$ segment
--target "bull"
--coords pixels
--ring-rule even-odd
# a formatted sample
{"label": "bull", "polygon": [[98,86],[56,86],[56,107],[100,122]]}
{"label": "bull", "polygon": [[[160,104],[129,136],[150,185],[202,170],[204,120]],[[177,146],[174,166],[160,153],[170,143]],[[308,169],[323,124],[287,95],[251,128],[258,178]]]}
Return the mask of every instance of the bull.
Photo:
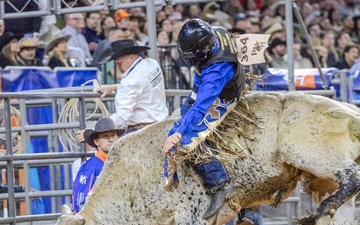
{"label": "bull", "polygon": [[[205,188],[191,166],[185,161],[181,161],[177,168],[179,179],[179,186],[171,192],[164,191],[163,165],[164,159],[160,152],[168,132],[175,120],[171,119],[159,122],[124,137],[115,144],[93,189],[81,211],[74,215],[64,206],[63,214],[55,224],[89,224],[160,225],[195,225],[222,224],[234,218],[241,208],[265,204],[277,205],[292,194],[300,181],[303,189],[319,207],[317,213],[298,220],[298,224],[359,224],[354,205],[354,196],[360,191],[360,169],[359,165],[360,145],[360,110],[355,106],[319,96],[310,95],[299,92],[285,93],[256,93],[245,95],[247,106],[240,102],[235,109],[247,108],[253,117],[260,118],[260,128],[246,126],[246,121],[233,123],[226,131],[229,142],[233,141],[245,146],[252,153],[243,159],[230,156],[225,164],[233,185],[237,188],[237,195],[225,203],[216,215],[208,220],[203,220],[201,216],[209,205],[210,199]],[[247,129],[247,139],[238,133]]]}

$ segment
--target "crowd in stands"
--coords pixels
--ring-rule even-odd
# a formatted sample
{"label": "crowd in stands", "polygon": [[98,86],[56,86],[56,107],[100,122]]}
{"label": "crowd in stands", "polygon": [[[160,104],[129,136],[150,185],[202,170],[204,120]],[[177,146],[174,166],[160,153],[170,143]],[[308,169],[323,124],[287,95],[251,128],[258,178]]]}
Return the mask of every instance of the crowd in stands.
{"label": "crowd in stands", "polygon": [[[13,66],[22,66],[77,67],[92,66],[99,67],[99,56],[114,40],[135,39],[138,45],[144,45],[148,44],[146,10],[144,6],[127,9],[121,9],[114,11],[94,11],[86,13],[71,13],[64,15],[0,20],[0,67]],[[230,0],[226,1],[213,1],[206,3],[193,3],[170,5],[156,6],[157,42],[159,46],[176,45],[178,33],[183,24],[191,18],[200,18],[215,26],[222,26],[233,34],[258,33],[270,34],[269,47],[265,55],[267,62],[263,65],[259,65],[260,73],[269,68],[287,68],[287,59],[285,27],[285,2],[277,0]],[[312,43],[306,43],[305,33],[301,26],[298,18],[294,15],[294,68],[310,68],[317,67],[308,45],[313,45],[322,68],[335,67],[339,69],[349,69],[359,59],[360,29],[360,4],[353,0],[300,0],[296,2]],[[164,55],[163,49],[159,47],[159,55],[163,61],[165,56],[179,65],[184,65],[178,54],[175,46]],[[112,62],[105,65],[108,83],[115,83],[116,70]],[[90,6],[89,1],[84,0],[76,1],[67,0],[63,7],[71,7]],[[13,3],[20,8],[24,7],[24,11],[33,11],[38,5],[31,1],[24,6],[24,1],[20,0]],[[14,8],[5,2],[5,13],[14,12]],[[137,2],[145,0],[125,0],[121,2]]]}

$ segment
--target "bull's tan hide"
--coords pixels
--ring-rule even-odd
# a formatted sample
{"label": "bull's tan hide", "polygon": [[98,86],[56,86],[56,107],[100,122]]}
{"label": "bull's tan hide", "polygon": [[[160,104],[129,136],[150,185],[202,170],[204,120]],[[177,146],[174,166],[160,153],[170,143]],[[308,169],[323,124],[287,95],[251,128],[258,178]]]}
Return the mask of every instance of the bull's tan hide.
{"label": "bull's tan hide", "polygon": [[[246,207],[262,204],[277,204],[291,195],[298,181],[303,182],[303,188],[319,205],[319,213],[314,217],[304,219],[302,223],[315,224],[358,224],[351,199],[360,190],[359,167],[355,162],[359,158],[360,142],[360,110],[354,106],[318,96],[313,96],[297,92],[288,94],[274,93],[256,93],[247,95],[247,101],[254,114],[262,119],[262,129],[254,129],[249,133],[253,138],[246,143],[232,128],[226,131],[232,138],[251,149],[252,154],[244,160],[230,159],[226,166],[232,182],[237,187],[238,195],[230,202],[232,206]],[[162,224],[187,225],[214,224],[222,224],[236,216],[236,212],[231,209],[228,203],[224,204],[217,216],[207,221],[200,219],[209,204],[209,198],[203,186],[191,167],[182,162],[178,169],[180,184],[178,188],[172,192],[164,192],[162,145],[174,121],[172,119],[157,123],[135,133],[129,134],[116,143],[83,209],[76,215],[63,215],[56,224],[82,224],[81,217],[86,221],[86,225],[93,224],[153,225]],[[334,218],[330,219],[339,207],[339,211]]]}

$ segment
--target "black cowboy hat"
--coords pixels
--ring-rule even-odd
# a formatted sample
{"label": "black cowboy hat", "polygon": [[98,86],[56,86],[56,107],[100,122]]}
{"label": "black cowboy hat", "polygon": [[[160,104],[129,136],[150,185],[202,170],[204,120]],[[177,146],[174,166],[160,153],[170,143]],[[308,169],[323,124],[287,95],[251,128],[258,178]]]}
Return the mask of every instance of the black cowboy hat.
{"label": "black cowboy hat", "polygon": [[117,131],[118,135],[121,136],[124,132],[126,130],[122,129],[117,129],[113,120],[109,118],[102,118],[98,120],[98,121],[95,125],[94,129],[86,129],[84,132],[84,138],[86,142],[86,143],[95,148],[97,148],[97,146],[94,142],[93,140],[101,133],[102,133],[110,131]]}
{"label": "black cowboy hat", "polygon": [[274,38],[276,39],[272,40],[269,46],[269,50],[272,51],[272,49],[276,47],[278,45],[282,45],[280,44],[286,45],[286,41],[281,39],[282,38]]}
{"label": "black cowboy hat", "polygon": [[109,48],[103,52],[100,56],[100,58],[99,63],[102,64],[106,63],[119,57],[126,55],[135,54],[139,54],[139,53],[150,49],[149,47],[145,46],[138,46],[134,40],[130,39],[126,39],[124,40],[120,40],[112,42]]}
{"label": "black cowboy hat", "polygon": [[5,32],[0,38],[0,52],[4,46],[8,44],[8,43],[14,39],[18,39],[17,38],[12,32],[8,31],[9,32]]}

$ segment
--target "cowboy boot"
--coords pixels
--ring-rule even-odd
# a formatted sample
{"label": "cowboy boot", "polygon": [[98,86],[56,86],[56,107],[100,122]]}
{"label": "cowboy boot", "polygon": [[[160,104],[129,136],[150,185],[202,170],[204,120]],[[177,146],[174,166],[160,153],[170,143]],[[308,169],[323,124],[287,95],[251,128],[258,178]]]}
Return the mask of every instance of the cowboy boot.
{"label": "cowboy boot", "polygon": [[203,219],[208,219],[215,215],[217,211],[221,208],[225,200],[229,200],[237,194],[236,190],[234,186],[228,182],[224,182],[210,189],[211,193],[213,194],[212,197],[211,203],[209,207],[203,216]]}

